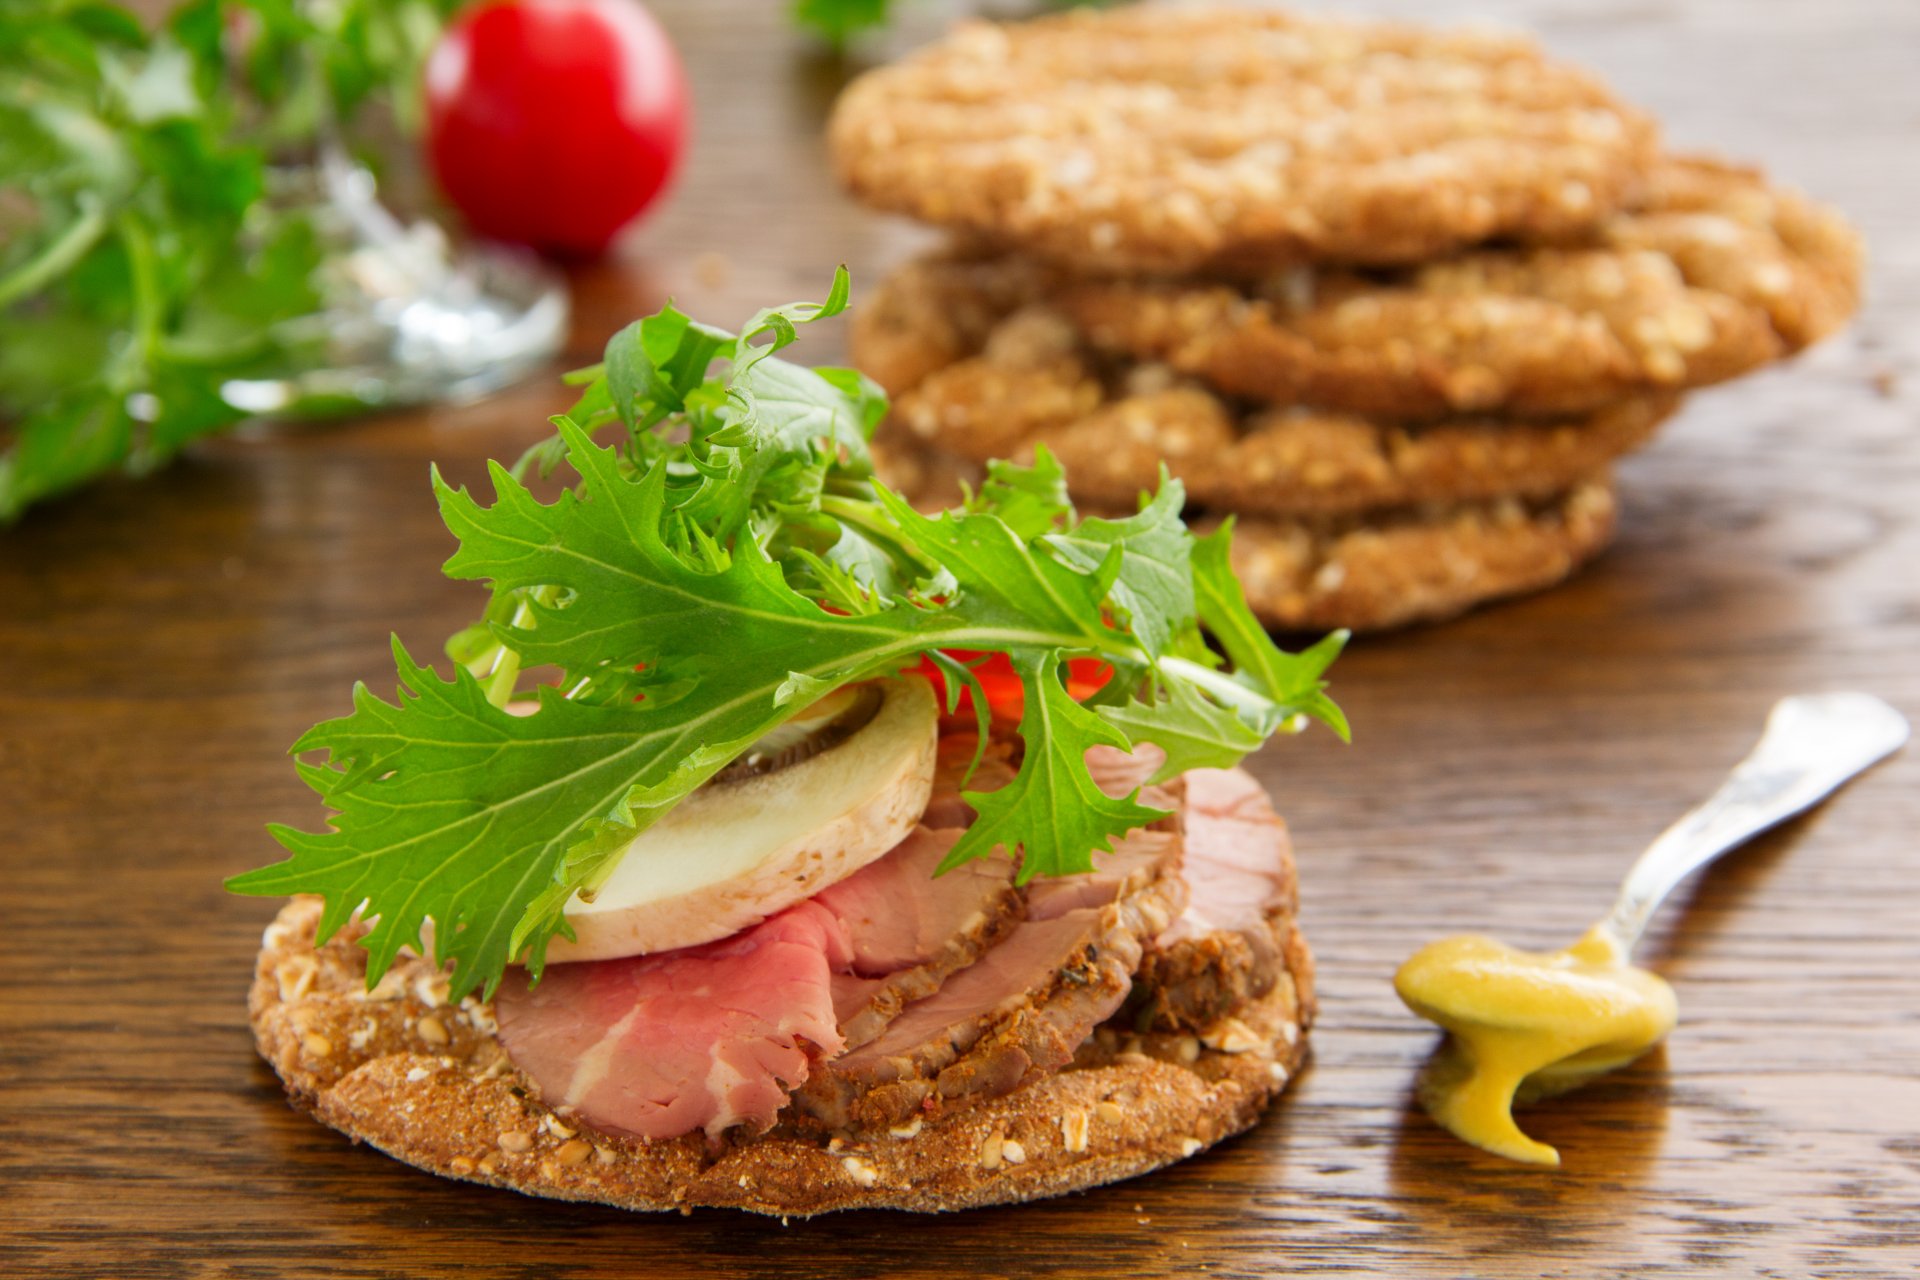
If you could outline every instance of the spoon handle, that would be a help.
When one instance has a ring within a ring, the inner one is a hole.
[[[1760,742],[1712,797],[1680,819],[1654,841],[1629,871],[1617,901],[1602,926],[1629,952],[1664,897],[1691,873],[1772,826],[1807,809],[1907,741],[1910,727],[1900,713],[1883,701],[1868,694],[1843,692],[1784,698],[1773,707]]]

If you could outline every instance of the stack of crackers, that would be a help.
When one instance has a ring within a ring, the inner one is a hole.
[[[853,83],[835,109],[830,142],[843,181],[867,203],[951,230],[949,245],[896,271],[855,312],[854,359],[896,398],[881,454],[893,480],[928,505],[949,502],[990,457],[1028,458],[1043,444],[1065,462],[1076,501],[1089,510],[1129,510],[1165,466],[1184,484],[1195,525],[1236,517],[1235,562],[1254,608],[1276,628],[1379,628],[1451,615],[1482,601],[1557,583],[1607,544],[1617,510],[1609,464],[1648,441],[1687,391],[1755,370],[1835,331],[1856,307],[1862,256],[1858,237],[1839,215],[1738,166],[1662,152],[1654,122],[1521,37],[1250,11],[1138,8],[977,25]]]

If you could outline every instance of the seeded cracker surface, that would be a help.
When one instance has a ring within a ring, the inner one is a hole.
[[[357,925],[316,949],[317,898],[293,898],[266,931],[249,1000],[259,1052],[281,1077],[294,1104],[349,1136],[432,1173],[553,1198],[594,1201],[640,1210],[731,1207],[786,1217],[868,1206],[935,1211],[1041,1198],[1131,1177],[1179,1160],[1253,1124],[1303,1062],[1313,1009],[1312,957],[1295,922],[1291,859],[1269,920],[1280,952],[1273,985],[1193,1026],[1174,1017],[1175,1031],[1136,1033],[1127,1008],[1088,1038],[1071,1066],[991,1101],[885,1129],[823,1135],[779,1126],[765,1135],[733,1137],[716,1153],[699,1134],[661,1143],[598,1134],[547,1108],[500,1047],[490,1006],[472,997],[450,1004],[444,975],[409,952],[369,993]],[[1246,952],[1236,940],[1205,935],[1147,958],[1153,971],[1185,974]],[[1169,1012],[1150,999],[1146,1005],[1165,1021]]]
[[[987,336],[982,353],[930,374],[897,402],[896,422],[918,440],[969,461],[1003,457],[1027,462],[1043,444],[1065,464],[1076,498],[1095,505],[1124,506],[1157,485],[1161,464],[1185,484],[1190,501],[1206,507],[1277,516],[1330,515],[1421,503],[1470,501],[1506,496],[1536,498],[1561,493],[1583,477],[1647,442],[1675,405],[1674,395],[1629,398],[1581,417],[1518,422],[1477,415],[1426,424],[1385,423],[1346,413],[1238,405],[1162,365],[1103,360],[1086,350],[1076,330],[1056,311],[1032,305],[1001,322]]]
[[[1655,126],[1583,72],[1549,60],[1524,37],[1242,10],[1132,8],[1075,13],[1013,25],[969,24],[914,56],[863,75],[841,97],[830,125],[831,152],[844,183],[871,204],[1079,266],[1103,271],[1173,271],[1331,261],[1380,264],[1413,262],[1492,238],[1557,239],[1580,233],[1622,205],[1656,149]]]
[[[1706,385],[1739,376],[1837,331],[1857,305],[1863,254],[1858,236],[1837,212],[1766,183],[1758,174],[1698,159],[1668,159],[1655,168],[1636,210],[1610,218],[1580,246],[1476,251],[1382,277],[1341,270],[1294,268],[1235,285],[1200,281],[1063,281],[1054,301],[1099,348],[1167,362],[1231,394],[1401,418],[1428,418],[1463,412],[1545,415],[1588,412],[1626,396]]]
[[[1534,499],[1503,497],[1480,502],[1430,503],[1336,517],[1239,517],[1233,534],[1233,566],[1253,611],[1270,627],[1311,631],[1342,627],[1365,632],[1445,619],[1492,600],[1543,589],[1563,580],[1606,548],[1615,529],[1616,505],[1611,478],[1602,472],[1581,478],[1565,492]],[[978,486],[983,474],[979,463],[920,446],[895,429],[876,443],[875,457],[882,476],[923,509],[943,508],[959,501],[963,485]],[[1190,509],[1188,518],[1198,532],[1208,533],[1219,524],[1218,517]],[[1133,506],[1108,507],[1108,514],[1123,514]]]
[[[1329,268],[1291,268],[1242,281],[1076,278],[1020,256],[950,251],[917,259],[894,271],[856,312],[854,334],[861,364],[896,396],[981,349],[1007,315],[1042,300],[1072,322],[1085,345],[1113,357],[1163,362],[1228,394],[1395,419],[1429,419],[1464,413],[1545,416],[1590,413],[1621,399],[1703,386],[1742,374],[1828,336],[1842,325],[1858,303],[1863,254],[1858,236],[1837,213],[1743,170],[1696,158],[1665,159],[1650,173],[1638,208],[1610,219],[1576,245],[1477,251],[1406,270],[1365,273]]]
[[[1605,548],[1615,530],[1616,504],[1610,478],[1598,475],[1553,498],[1536,502],[1507,497],[1490,502],[1373,513],[1363,519],[1317,522],[1239,519],[1233,532],[1232,565],[1255,612],[1271,626],[1313,631],[1342,627],[1371,630],[1446,619],[1486,601],[1540,590],[1562,581]],[[1212,522],[1199,520],[1196,529],[1207,532]]]

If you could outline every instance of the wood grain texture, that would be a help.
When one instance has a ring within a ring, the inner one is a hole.
[[[1852,212],[1876,251],[1869,308],[1849,334],[1792,366],[1696,397],[1662,441],[1625,468],[1623,541],[1598,567],[1559,593],[1356,647],[1336,674],[1358,735],[1347,750],[1320,736],[1276,744],[1255,762],[1295,825],[1324,994],[1314,1064],[1266,1125],[1167,1173],[1066,1201],[927,1220],[863,1213],[790,1226],[723,1213],[649,1219],[444,1184],[342,1140],[289,1110],[249,1044],[242,1001],[268,903],[227,897],[219,878],[273,855],[262,824],[320,817],[282,755],[307,724],[342,710],[353,678],[390,690],[389,628],[424,653],[478,607],[477,590],[438,578],[449,545],[426,491],[429,458],[464,482],[535,437],[566,395],[547,382],[475,406],[390,416],[323,430],[264,431],[201,450],[158,483],[111,486],[41,511],[0,538],[0,1276],[1127,1276],[1905,1276],[1920,1270],[1920,852],[1920,752],[1909,753],[1713,873],[1659,923],[1648,953],[1679,989],[1683,1023],[1663,1054],[1531,1117],[1568,1160],[1558,1174],[1509,1166],[1454,1143],[1408,1106],[1409,1082],[1434,1041],[1393,999],[1392,968],[1419,941],[1471,926],[1532,946],[1562,943],[1600,910],[1631,854],[1745,752],[1773,698],[1792,691],[1863,687],[1920,716],[1920,442],[1920,8],[1905,0],[1510,0],[1495,4],[1395,2],[1389,12],[1493,15],[1531,27],[1665,116],[1676,141],[1756,158]],[[613,267],[581,275],[574,357],[586,360],[611,328],[668,294],[719,320],[822,289],[837,260],[869,280],[921,236],[851,208],[823,177],[818,126],[839,73],[786,33],[773,0],[655,5],[686,52],[698,94],[698,149],[670,208]],[[837,356],[832,334],[808,339],[812,356]]]

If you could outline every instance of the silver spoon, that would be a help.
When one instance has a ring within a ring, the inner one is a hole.
[[[1771,709],[1760,741],[1709,799],[1690,811],[1659,835],[1628,871],[1613,907],[1594,929],[1615,945],[1623,965],[1664,898],[1696,871],[1776,825],[1807,810],[1909,741],[1910,727],[1904,716],[1883,700],[1864,693],[1840,692],[1784,698]],[[1573,1055],[1536,1071],[1521,1087],[1522,1099],[1556,1094],[1623,1064],[1636,1054],[1621,1055],[1603,1048]]]
[[[1908,741],[1906,720],[1882,700],[1856,692],[1785,698],[1773,708],[1760,742],[1713,796],[1662,833],[1631,868],[1611,912],[1570,949],[1550,955],[1530,955],[1478,936],[1450,939],[1421,950],[1396,975],[1395,987],[1412,1010],[1450,1030],[1453,1037],[1422,1073],[1420,1096],[1437,1121],[1464,1139],[1512,1159],[1556,1165],[1559,1153],[1525,1135],[1511,1119],[1511,1104],[1561,1092],[1637,1058],[1671,1026],[1674,998],[1659,978],[1628,968],[1626,960],[1661,901],[1689,875],[1761,832],[1809,808]],[[1569,1029],[1564,1008],[1539,998],[1550,974],[1572,983],[1575,1026]],[[1596,993],[1594,967],[1618,973],[1627,1004],[1609,1012],[1610,999]]]
[[[1711,798],[1679,819],[1654,841],[1627,873],[1615,904],[1600,926],[1617,942],[1623,956],[1630,952],[1663,899],[1692,873],[1768,829],[1808,809],[1907,742],[1911,731],[1905,718],[1885,701],[1864,693],[1840,692],[1784,698],[1773,706],[1760,741]]]

